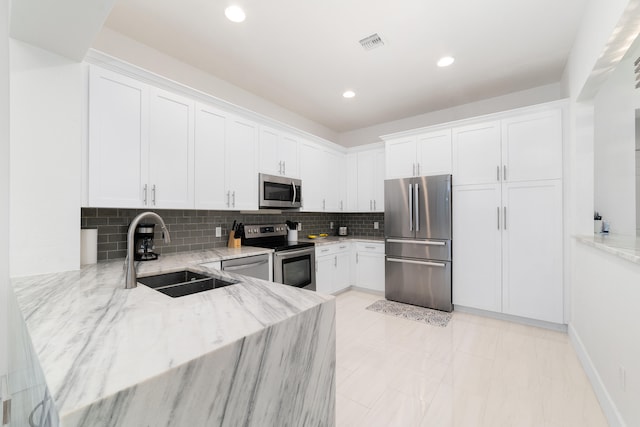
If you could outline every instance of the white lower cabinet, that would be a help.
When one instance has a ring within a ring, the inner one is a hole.
[[[350,243],[342,243],[323,245],[316,247],[316,291],[323,293],[335,293],[347,288],[350,286]]]
[[[539,180],[535,181],[499,184],[458,186],[453,189],[453,303],[458,305],[556,323],[563,323],[562,220],[562,180]]]
[[[356,261],[355,268],[356,272],[355,277],[355,286],[361,288],[367,289],[375,291],[384,292],[385,286],[385,248],[384,243],[375,243],[355,242],[355,249]]]

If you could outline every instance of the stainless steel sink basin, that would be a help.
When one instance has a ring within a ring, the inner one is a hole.
[[[192,294],[239,283],[236,281],[231,281],[205,275],[187,270],[138,278],[138,282],[174,298]]]

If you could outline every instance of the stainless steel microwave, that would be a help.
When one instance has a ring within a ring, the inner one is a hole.
[[[289,177],[270,175],[261,173],[259,176],[259,209],[269,208],[276,209],[298,209],[301,207],[302,193],[302,183],[300,179],[288,178]]]

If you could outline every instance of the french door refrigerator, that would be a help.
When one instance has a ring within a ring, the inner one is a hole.
[[[384,189],[385,205],[384,223],[386,252],[385,263],[385,299],[451,312],[453,308],[452,301],[451,251],[452,233],[451,175],[437,175],[402,179],[386,180]]]

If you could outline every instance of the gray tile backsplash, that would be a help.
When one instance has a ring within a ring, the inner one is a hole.
[[[226,246],[228,234],[234,220],[248,224],[282,223],[286,220],[301,222],[303,227],[302,235],[324,233],[335,234],[337,225],[349,226],[349,234],[365,237],[384,237],[384,213],[320,213],[286,212],[277,215],[263,214],[242,214],[230,211],[184,210],[155,210],[164,220],[171,234],[171,243],[164,245],[158,230],[155,239],[156,253],[168,253],[207,249]],[[128,225],[135,216],[147,209],[81,208],[81,227],[98,228],[98,260],[125,258]],[[215,237],[215,230],[218,226],[222,228],[222,237]],[[379,229],[375,231],[374,226],[375,221],[379,222]],[[334,230],[330,229],[330,222],[334,222]]]

